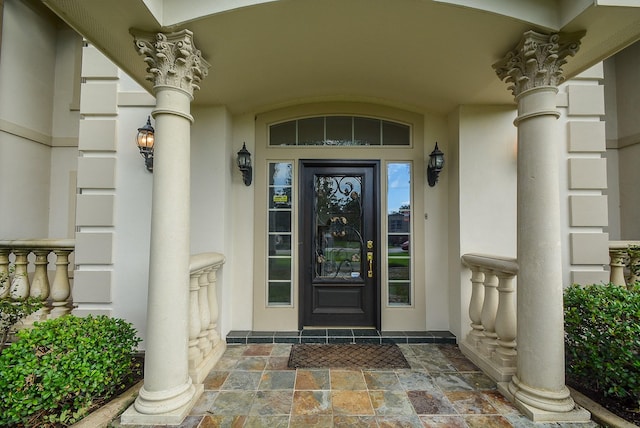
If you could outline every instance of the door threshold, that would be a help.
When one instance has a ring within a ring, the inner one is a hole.
[[[443,344],[457,344],[457,339],[453,334],[447,331],[381,331],[371,328],[346,328],[342,329],[335,327],[329,328],[309,327],[305,330],[271,332],[259,331],[230,331],[226,337],[226,344],[298,344],[302,343],[319,344],[341,343],[414,344],[426,344],[430,343]]]
[[[377,330],[377,328],[373,326],[303,326],[302,330],[308,329],[306,330],[330,329],[335,330],[347,329],[356,330]]]

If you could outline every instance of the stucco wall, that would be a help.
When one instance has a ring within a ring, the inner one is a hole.
[[[460,257],[467,253],[480,253],[516,258],[516,228],[517,130],[513,124],[516,114],[515,106],[461,106],[456,117],[450,117],[453,132],[458,133],[457,156],[457,164],[450,174],[457,173],[457,187],[449,197],[457,197],[459,220],[459,249],[456,253],[451,250],[449,263],[459,275],[452,274],[452,288],[458,287],[456,278],[460,278],[460,289],[453,293],[450,301],[452,332],[459,338],[464,337],[469,329],[468,307],[471,291],[470,272],[461,266]],[[450,208],[450,212],[454,212],[456,208]]]
[[[423,185],[424,193],[424,211],[415,210],[415,223],[424,222],[424,291],[426,319],[426,329],[451,331],[451,324],[449,306],[450,290],[447,286],[450,282],[450,273],[448,269],[449,245],[455,245],[455,234],[451,237],[449,224],[451,220],[449,205],[452,171],[448,169],[448,163],[451,142],[445,117],[425,113],[424,120],[423,170],[416,166],[416,175],[421,173],[425,176],[430,153],[434,150],[435,141],[445,156],[445,165],[435,186],[431,187],[425,181]],[[420,267],[420,259],[414,262]],[[419,179],[413,179],[419,184]]]
[[[616,140],[619,160],[620,212],[620,239],[629,240],[640,240],[640,192],[638,192],[638,183],[640,183],[640,133],[640,122],[637,115],[640,111],[640,41],[619,53],[612,59],[615,63],[616,79],[615,90],[616,94],[617,134],[610,137]]]
[[[626,240],[640,240],[640,192],[638,188],[640,181],[640,148],[640,142],[619,149],[619,171],[620,193],[620,203],[621,239]]]
[[[81,42],[79,36],[48,14],[32,9],[21,1],[8,1],[4,3],[3,33],[0,66],[0,168],[4,179],[0,180],[0,195],[12,215],[4,216],[0,226],[0,239],[60,237],[73,237],[73,231],[69,218],[73,216],[75,165],[78,129],[77,92],[79,83],[77,50]]]
[[[38,16],[21,2],[9,1],[4,5],[3,40],[0,62],[0,135],[0,169],[4,177],[12,178],[0,180],[0,194],[3,200],[3,209],[11,207],[12,216],[4,216],[0,226],[0,236],[4,239],[46,236],[48,232],[49,191],[48,180],[50,169],[50,140],[52,117],[53,80],[55,63],[55,28],[50,23]],[[29,163],[18,162],[22,159],[29,159]]]
[[[116,180],[113,208],[115,238],[113,242],[114,263],[110,302],[101,302],[99,298],[93,305],[106,306],[113,308],[112,315],[123,318],[134,324],[143,339],[146,334],[146,319],[150,237],[151,195],[154,175],[146,170],[143,159],[135,143],[138,128],[145,124],[154,102],[152,97],[148,96],[150,105],[136,106],[119,104],[118,109],[118,116],[116,140],[117,156],[115,176]],[[147,95],[139,86],[136,91],[129,92]],[[124,77],[120,71],[119,83]]]
[[[608,209],[609,225],[605,229],[609,234],[611,240],[621,240],[620,212],[619,164],[619,153],[617,144],[618,134],[616,79],[616,72],[615,57],[607,59],[603,62],[604,84],[605,114],[605,123],[606,151],[605,156],[607,160],[607,188],[603,193],[607,195],[608,201]]]
[[[242,313],[242,304],[239,311],[234,306],[226,303],[232,301],[236,295],[243,295],[235,286],[235,271],[238,265],[231,256],[237,241],[242,242],[234,238],[237,222],[232,210],[233,196],[240,183],[233,181],[235,153],[233,149],[233,118],[225,107],[198,107],[191,110],[196,120],[192,127],[191,142],[191,185],[192,189],[191,200],[192,235],[191,240],[192,253],[209,252],[217,252],[225,255],[226,261],[217,274],[218,302],[226,302],[220,312],[218,325],[223,338],[234,323],[231,317],[238,316],[239,320],[250,320],[250,307],[246,308],[246,313]],[[241,270],[247,270],[247,266],[242,263]]]

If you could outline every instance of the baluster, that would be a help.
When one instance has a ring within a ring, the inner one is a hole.
[[[208,271],[211,268],[201,271],[198,277],[199,287],[198,295],[200,314],[200,329],[198,337],[198,345],[203,356],[208,355],[212,348],[212,343],[208,335],[208,327],[210,323],[210,315],[208,293]]]
[[[609,249],[610,259],[610,282],[615,285],[620,286],[626,286],[624,271],[625,266],[626,250],[618,249]]]
[[[640,282],[640,251],[636,250],[634,251],[630,251],[629,255],[629,259],[630,275],[628,283],[630,285],[637,283],[635,282]]]
[[[515,289],[513,285],[514,275],[504,272],[498,273],[499,283],[498,289],[499,297],[498,308],[495,323],[495,330],[498,338],[497,341],[498,347],[492,358],[502,367],[515,367],[517,359],[516,345],[517,327],[517,320],[515,300]]]
[[[189,334],[188,351],[189,365],[190,369],[194,369],[199,365],[202,360],[202,354],[198,346],[198,337],[201,328],[200,323],[198,296],[199,287],[198,280],[198,274],[192,272],[190,275],[190,280],[189,289],[190,293],[189,312]]]
[[[484,302],[484,284],[483,286],[484,275],[477,266],[470,266],[472,274],[471,276],[472,290],[469,307],[469,316],[471,320],[471,324],[470,325],[472,329],[467,336],[467,340],[471,346],[476,347],[478,346],[484,336],[481,316]]]
[[[27,270],[29,250],[20,249],[13,251],[15,258],[15,269],[11,284],[10,294],[12,299],[17,300],[24,300],[30,295],[30,285]]]
[[[498,305],[498,279],[496,275],[493,271],[483,269],[484,277],[484,288],[485,296],[481,316],[482,324],[484,328],[483,332],[484,336],[480,345],[481,352],[489,357],[493,353],[497,346],[497,335],[495,331],[495,322]]]
[[[47,271],[48,265],[48,256],[50,250],[37,249],[33,251],[36,255],[35,262],[35,271],[31,285],[30,296],[38,299],[44,302],[48,299],[50,291],[50,285]],[[39,311],[34,314],[33,318],[37,320],[45,320],[50,310],[45,304]]]
[[[10,289],[11,279],[9,276],[9,257],[10,251],[7,249],[0,249],[0,282],[0,299],[4,299],[8,297]]]
[[[53,251],[56,256],[56,267],[54,279],[51,289],[52,309],[51,308],[50,318],[56,318],[68,314],[71,310],[68,304],[68,300],[70,296],[71,292],[68,268],[69,264],[69,254],[74,250],[56,249]]]
[[[220,337],[216,329],[219,315],[219,311],[217,297],[217,271],[220,265],[214,265],[212,269],[208,271],[208,280],[209,288],[208,293],[210,316],[210,322],[208,329],[209,338],[214,347],[219,343]]]

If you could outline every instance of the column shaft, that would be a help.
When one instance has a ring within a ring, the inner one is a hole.
[[[518,128],[517,219],[517,257],[519,266],[517,292],[517,371],[508,385],[500,385],[500,390],[512,399],[525,414],[535,421],[587,421],[590,416],[588,412],[575,410],[575,404],[565,384],[564,359],[564,338],[560,190],[558,155],[560,142],[557,125],[558,112],[556,108],[557,85],[564,80],[561,68],[567,57],[577,52],[582,34],[563,35],[557,34],[548,35],[528,31],[515,49],[494,66],[499,77],[513,84],[511,88],[518,104],[518,117],[515,122]]]
[[[149,80],[153,81],[157,107],[151,112],[155,120],[155,132],[149,280],[144,384],[134,404],[134,411],[130,408],[121,417],[122,424],[180,424],[202,390],[202,385],[194,386],[189,375],[188,358],[189,324],[190,238],[190,127],[193,120],[190,114],[190,104],[201,80],[207,75],[209,65],[194,46],[192,33],[188,29],[168,34],[134,33],[134,43],[139,53],[145,56]]]
[[[195,391],[188,373],[189,268],[190,246],[190,121],[188,117],[191,97],[182,90],[165,85],[156,89],[156,108],[153,113],[155,120],[154,172],[151,226],[151,237],[145,370],[145,381],[135,408],[142,413],[162,413],[174,410],[188,403]]]
[[[560,239],[558,151],[556,97],[557,87],[539,87],[519,95],[518,144],[518,171],[517,194],[518,208],[517,231],[517,255],[519,263],[518,284],[518,378],[531,387],[554,391],[564,390],[564,350],[562,292],[562,260]]]

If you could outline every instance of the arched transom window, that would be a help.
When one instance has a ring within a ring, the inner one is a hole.
[[[269,146],[409,146],[411,142],[411,129],[409,125],[370,117],[352,116],[321,116],[302,118],[269,125]]]

